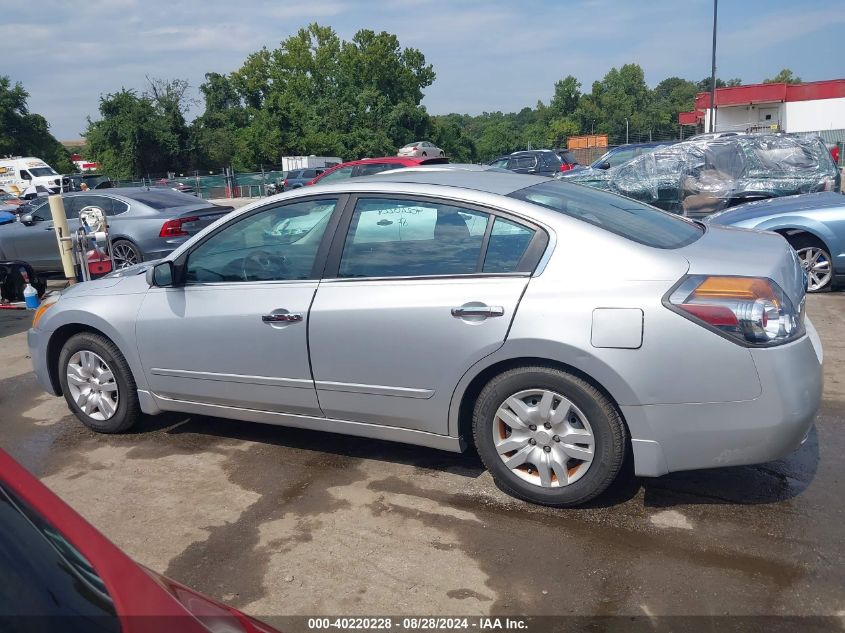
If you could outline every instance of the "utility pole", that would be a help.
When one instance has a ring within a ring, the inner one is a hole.
[[[710,102],[710,119],[709,132],[715,132],[715,112],[716,106],[715,102],[716,88],[716,49],[717,27],[717,20],[718,0],[714,0],[712,50],[711,79]]]
[[[630,143],[629,142],[629,122],[627,117],[625,118],[626,128],[626,144]]]

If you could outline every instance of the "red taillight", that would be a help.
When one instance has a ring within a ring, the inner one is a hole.
[[[686,278],[674,289],[668,299],[668,303],[683,314],[694,317],[723,334],[739,341],[757,346],[781,344],[796,339],[804,333],[803,318],[803,297],[796,309],[790,299],[772,279],[764,278],[692,275]]]
[[[283,186],[286,187],[288,186],[288,181],[286,178],[283,182]]]
[[[176,218],[166,221],[162,226],[159,236],[159,238],[186,236],[190,234],[183,229],[183,224],[198,221],[199,217],[185,217],[183,218]]]
[[[315,185],[319,178],[320,177],[317,177],[305,183],[305,186],[308,186]]]
[[[561,163],[560,167],[560,171],[563,172],[573,169],[573,165],[566,163]]]

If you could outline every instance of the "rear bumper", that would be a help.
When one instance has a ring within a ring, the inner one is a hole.
[[[807,335],[793,343],[770,349],[752,349],[751,354],[759,376],[762,389],[761,395],[751,401],[633,406],[622,406],[622,412],[632,428],[650,429],[649,436],[632,438],[636,474],[642,476],[659,476],[668,472],[762,463],[781,458],[795,450],[807,436],[821,402],[823,383],[823,354],[819,338],[811,322],[807,319]]]

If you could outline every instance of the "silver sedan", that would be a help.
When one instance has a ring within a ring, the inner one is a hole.
[[[74,286],[38,309],[28,338],[37,379],[49,393],[64,395],[71,410],[87,427],[109,434],[128,430],[145,414],[173,411],[357,435],[456,451],[473,445],[501,487],[519,498],[554,506],[580,505],[604,491],[631,458],[636,475],[652,477],[674,471],[763,462],[787,455],[806,439],[822,393],[822,349],[804,309],[806,279],[794,252],[780,235],[705,226],[616,195],[560,181],[475,168],[405,170],[282,194],[239,210],[188,241],[166,259]]]

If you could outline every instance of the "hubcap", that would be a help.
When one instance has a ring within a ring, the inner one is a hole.
[[[546,488],[563,487],[571,484],[584,476],[591,464],[594,456],[595,442],[592,430],[586,417],[572,402],[560,394],[549,390],[533,389],[518,392],[505,400],[497,410],[492,428],[494,445],[504,464],[515,474],[529,483]]]
[[[102,421],[107,420],[115,414],[119,400],[119,391],[113,373],[107,363],[98,355],[91,351],[82,350],[72,355],[68,362],[66,370],[67,382],[71,396],[83,412],[93,419]]]
[[[802,266],[806,272],[808,277],[808,290],[813,291],[818,290],[826,286],[829,282],[831,278],[832,272],[831,262],[825,251],[817,247],[807,247],[797,251],[798,256]]]
[[[113,245],[112,249],[112,253],[115,261],[115,265],[118,270],[138,263],[138,256],[134,248],[128,244],[120,243],[122,244]]]

